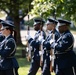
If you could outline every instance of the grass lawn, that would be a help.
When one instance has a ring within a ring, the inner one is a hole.
[[[18,61],[20,67],[18,71],[19,73],[19,75],[27,75],[30,65],[30,63],[25,59],[27,58],[18,58],[17,57]]]

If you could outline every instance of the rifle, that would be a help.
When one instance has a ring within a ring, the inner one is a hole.
[[[53,72],[54,66],[54,57],[55,59],[54,53],[54,49],[51,49],[50,52],[51,58],[50,67],[50,71]],[[52,39],[55,39],[55,35],[56,34],[52,33]]]
[[[27,60],[30,61],[31,59],[31,47],[29,43],[27,43],[28,53]],[[29,35],[29,31],[30,29],[28,25],[28,28],[27,35]]]
[[[30,61],[31,61],[31,52],[32,48],[28,42],[27,40],[27,47],[28,51],[27,60]],[[30,33],[30,28],[28,23],[27,34],[28,36]],[[28,22],[29,20],[29,14],[28,16]]]
[[[41,52],[40,59],[40,66],[42,66],[43,62],[43,44],[41,42],[40,48]],[[40,36],[43,36],[42,25],[42,21],[41,19],[41,24],[40,29],[41,33],[40,31]]]
[[[50,67],[50,71],[53,72],[54,70],[54,60],[55,56],[54,53],[54,49],[51,49],[50,52],[51,58]],[[55,26],[52,33],[52,39],[55,40]],[[54,9],[52,13],[53,14],[53,18],[56,19],[56,9]]]

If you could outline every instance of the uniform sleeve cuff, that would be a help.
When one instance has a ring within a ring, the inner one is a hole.
[[[51,49],[52,47],[54,49],[57,44],[58,43],[53,42],[51,45]]]

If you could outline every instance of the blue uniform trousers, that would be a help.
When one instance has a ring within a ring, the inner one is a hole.
[[[46,56],[46,58],[44,62],[43,68],[42,75],[51,75],[50,70],[50,60],[49,56]]]
[[[40,60],[38,60],[32,59],[31,65],[28,75],[36,75],[37,72],[40,66]]]
[[[75,67],[71,67],[62,69],[57,69],[56,75],[76,75],[76,66],[73,66]]]
[[[1,70],[0,71],[0,75],[20,75],[18,73],[18,69],[13,68],[13,69]]]

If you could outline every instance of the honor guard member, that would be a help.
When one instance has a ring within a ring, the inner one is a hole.
[[[0,44],[4,39],[6,37],[2,35],[1,30],[0,32]],[[2,26],[1,22],[4,21],[0,19],[0,29]]]
[[[5,38],[1,43],[0,46],[0,75],[18,75],[18,70],[19,66],[17,61],[15,57],[16,49],[16,42],[14,37],[16,37],[14,35],[16,34],[12,32],[15,32],[13,31],[14,27],[15,26],[8,21],[3,21],[1,22],[2,26],[1,29],[0,29],[3,36],[4,34]],[[13,37],[12,35],[13,33]]]
[[[54,39],[57,40],[59,38],[59,34],[57,30],[55,28],[58,22],[58,21],[53,18],[48,18],[46,23],[47,27],[48,35],[45,40],[41,39],[38,41],[41,41],[43,43],[44,49],[45,50],[44,53],[46,51],[46,57],[44,63],[42,74],[43,75],[51,75],[50,71],[50,67],[51,63],[49,62],[51,62],[50,55],[50,48],[51,50],[49,41],[53,38],[53,33],[55,37]]]
[[[34,30],[37,31],[34,37],[35,38],[31,38],[29,34],[26,38],[26,40],[27,38],[29,43],[32,47],[32,51],[34,52],[33,55],[31,63],[31,65],[28,75],[36,75],[37,72],[40,66],[40,57],[39,53],[40,49],[40,41],[39,43],[38,38],[40,35],[42,29],[42,34],[45,39],[45,33],[42,28],[43,28],[44,22],[45,21],[41,18],[35,18],[34,21]]]
[[[56,42],[51,40],[50,39],[51,48],[54,48],[55,50],[55,63],[56,67],[55,71],[56,75],[76,75],[76,55],[73,49],[74,43],[74,38],[72,34],[69,29],[70,24],[71,24],[69,21],[61,19],[58,19],[59,23],[58,28],[60,33],[60,37]]]

